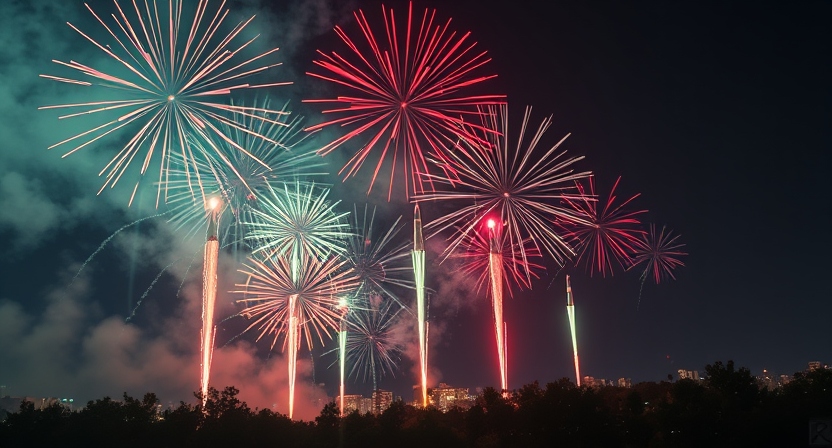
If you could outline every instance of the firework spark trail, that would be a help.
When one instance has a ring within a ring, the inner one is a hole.
[[[626,208],[641,194],[635,195],[616,205],[616,190],[622,178],[618,177],[605,200],[601,201],[596,194],[594,176],[589,176],[587,187],[579,181],[575,181],[580,194],[578,199],[567,198],[563,200],[584,220],[563,223],[562,227],[566,230],[566,234],[576,249],[575,265],[583,261],[591,275],[596,272],[606,276],[606,272],[613,276],[614,261],[621,269],[627,269],[632,263],[632,257],[638,247],[640,238],[645,232],[641,230],[638,215],[646,213],[648,210],[637,210],[631,211]],[[599,210],[599,201],[603,204]]]
[[[669,277],[675,281],[673,271],[676,267],[685,265],[679,258],[688,254],[680,250],[686,245],[677,241],[680,235],[672,235],[672,231],[663,226],[660,232],[656,232],[656,225],[651,223],[648,232],[644,233],[638,243],[632,265],[628,270],[645,263],[645,267],[641,275],[641,286],[637,308],[640,307],[641,291],[647,278],[651,276],[657,285],[664,278]]]
[[[257,37],[241,42],[242,33],[255,17],[239,22],[227,35],[222,33],[228,12],[223,1],[215,12],[208,11],[208,1],[200,1],[189,24],[181,2],[170,1],[167,8],[157,6],[156,2],[144,2],[144,9],[135,0],[132,8],[123,8],[115,1],[116,14],[111,14],[112,23],[108,23],[87,4],[87,9],[106,32],[111,43],[101,43],[72,24],[67,24],[110,58],[116,67],[109,72],[75,61],[52,61],[75,72],[79,78],[41,74],[43,78],[93,89],[110,96],[105,100],[43,106],[38,109],[68,110],[60,119],[84,116],[99,120],[95,126],[52,145],[50,149],[65,145],[73,147],[63,154],[63,158],[112,134],[128,132],[133,136],[100,172],[106,179],[99,193],[109,186],[114,187],[137,156],[140,161],[139,180],[154,163],[159,167],[157,205],[168,180],[168,169],[173,160],[179,160],[186,170],[197,169],[194,159],[200,154],[186,143],[186,136],[197,137],[209,145],[216,138],[227,141],[242,153],[254,158],[248,150],[233,142],[224,130],[223,125],[269,141],[269,137],[227,116],[232,112],[261,122],[281,125],[282,111],[235,105],[228,100],[234,92],[291,84],[287,82],[255,82],[258,76],[281,64],[263,62],[278,49],[272,49],[252,57],[243,56]]]
[[[75,281],[82,271],[101,250],[121,232],[126,229],[138,224],[141,222],[168,214],[170,212],[164,212],[139,219],[123,226],[114,232],[101,243],[98,247],[83,263],[70,282],[70,286]]]
[[[523,241],[527,257],[525,260],[519,258],[517,251],[507,245],[507,240],[503,231],[505,226],[492,217],[480,220],[475,232],[468,233],[462,244],[466,250],[452,253],[451,258],[462,260],[461,271],[463,275],[477,277],[476,290],[478,294],[484,287],[492,303],[492,307],[501,381],[501,387],[507,388],[507,349],[506,326],[503,316],[504,299],[506,290],[511,296],[513,284],[520,288],[531,288],[531,278],[538,278],[538,273],[544,267],[536,261],[542,257],[530,240]]]
[[[327,54],[319,50],[320,60],[313,61],[325,74],[306,72],[311,76],[334,84],[350,93],[330,99],[303,100],[307,102],[331,104],[332,108],[322,112],[341,116],[307,128],[312,131],[335,125],[350,130],[318,151],[322,155],[327,155],[350,140],[366,133],[371,135],[340,171],[345,179],[355,175],[375,151],[379,154],[368,189],[368,195],[386,162],[390,164],[388,201],[392,193],[396,172],[401,171],[406,180],[406,192],[421,192],[425,190],[423,175],[428,172],[429,164],[424,154],[430,151],[441,157],[447,147],[460,136],[479,141],[479,136],[460,126],[467,117],[476,117],[478,105],[495,104],[504,101],[505,95],[472,95],[465,92],[497,75],[476,75],[490,61],[485,52],[476,52],[469,32],[460,36],[450,29],[450,19],[443,24],[435,21],[436,11],[426,9],[417,28],[413,22],[413,7],[410,3],[404,26],[396,21],[393,10],[382,8],[386,41],[378,40],[362,10],[355,11],[354,16],[368,47],[366,51],[339,26],[335,26],[335,32],[349,49],[345,54],[334,52]],[[407,30],[403,36],[396,30]]]
[[[572,342],[574,367],[576,376],[576,383],[579,388],[581,384],[578,349],[577,347],[576,324],[574,302],[569,275],[566,275],[567,310],[568,317]]]
[[[206,404],[214,344],[215,327],[214,316],[217,287],[217,270],[218,264],[219,242],[217,237],[220,213],[222,207],[217,198],[212,198],[207,205],[208,224],[204,255],[203,276],[202,316],[201,343],[201,361],[200,366],[201,370],[200,381],[202,396],[202,405]]]
[[[346,367],[346,351],[347,331],[346,316],[342,316],[340,321],[338,334],[339,356],[339,367],[340,385],[339,389],[340,399],[340,403],[339,408],[341,417],[344,416],[345,375]]]
[[[568,243],[550,225],[554,219],[571,222],[584,220],[571,210],[557,204],[565,199],[576,199],[580,196],[571,192],[575,189],[574,181],[589,176],[590,172],[574,172],[572,165],[584,157],[566,157],[565,152],[559,149],[566,137],[544,151],[536,151],[552,120],[551,115],[543,121],[524,146],[532,108],[527,108],[518,135],[516,147],[510,147],[507,105],[482,109],[483,128],[493,130],[489,133],[482,132],[483,138],[491,141],[490,147],[474,144],[462,138],[458,144],[468,150],[448,152],[445,161],[436,161],[446,166],[446,171],[455,173],[455,177],[426,175],[437,183],[447,185],[446,189],[414,196],[414,201],[451,201],[462,204],[457,210],[433,221],[427,225],[432,235],[454,228],[454,234],[449,237],[444,257],[448,257],[468,238],[482,218],[489,215],[497,216],[502,224],[512,259],[521,260],[520,267],[530,281],[531,273],[527,264],[529,255],[525,241],[529,241],[536,251],[548,255],[559,264],[574,254]]]
[[[422,223],[419,205],[417,204],[414,209],[414,245],[412,253],[412,262],[416,287],[417,303],[417,321],[419,338],[420,356],[420,368],[422,404],[423,408],[427,408],[428,403],[427,394],[427,336],[428,338],[426,321],[427,309],[425,298],[425,253]]]
[[[507,382],[507,366],[505,332],[505,323],[503,317],[503,279],[505,275],[503,271],[503,266],[502,251],[498,244],[498,239],[495,233],[495,224],[494,220],[488,220],[488,236],[490,248],[488,259],[489,269],[489,277],[494,317],[501,381],[501,390],[504,394],[508,389]]]

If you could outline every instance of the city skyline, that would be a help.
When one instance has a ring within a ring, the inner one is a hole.
[[[823,225],[828,206],[832,106],[830,49],[830,32],[820,19],[832,13],[827,2],[792,5],[591,5],[575,2],[513,8],[497,2],[443,1],[413,2],[414,10],[433,8],[458,31],[467,31],[491,59],[492,89],[507,95],[514,114],[531,104],[535,121],[553,114],[552,140],[572,133],[563,145],[569,155],[585,155],[581,168],[595,172],[598,191],[607,191],[621,175],[620,197],[641,193],[637,207],[650,210],[641,220],[667,226],[680,236],[688,254],[674,281],[640,285],[638,272],[616,272],[613,277],[590,276],[582,266],[560,269],[551,262],[532,290],[517,291],[505,301],[510,390],[537,380],[543,383],[574,377],[564,278],[569,273],[574,295],[582,375],[656,382],[679,369],[702,370],[705,364],[730,360],[753,371],[792,374],[810,360],[829,361],[824,329],[832,308],[824,254],[832,245]],[[101,60],[101,54],[64,23],[92,29],[96,23],[80,2],[0,5],[3,71],[0,106],[0,236],[6,242],[0,260],[0,383],[26,394],[60,397],[72,389],[88,399],[151,392],[188,401],[199,383],[192,346],[198,332],[199,284],[188,261],[201,244],[181,238],[159,217],[122,230],[78,275],[83,263],[117,228],[157,213],[153,185],[127,208],[132,186],[121,186],[97,196],[107,143],[66,157],[46,149],[73,126],[36,107],[80,98],[81,94],[37,77],[54,71],[51,59]],[[485,293],[471,294],[471,284],[455,276],[452,264],[438,264],[442,239],[427,239],[427,284],[431,289],[429,383],[477,387],[499,385],[492,318]],[[268,45],[280,46],[278,75],[295,83],[273,91],[311,124],[323,122],[320,110],[300,102],[325,88],[306,75],[317,50],[337,48],[333,26],[355,27],[351,14],[359,6],[377,22],[381,3],[287,2],[275,5],[253,0],[229,3],[234,20],[257,14],[251,26]],[[236,386],[251,405],[285,407],[285,366],[282,353],[254,343],[250,334],[234,339],[245,325],[232,319],[218,327],[212,386]],[[414,206],[402,200],[387,202],[385,184],[367,198],[367,176],[342,181],[336,172],[348,156],[337,151],[329,156],[334,197],[345,202],[344,212],[367,199],[391,225],[400,214],[409,227]],[[332,345],[299,353],[299,384],[305,397],[334,397],[338,382]],[[379,379],[379,388],[405,396],[418,379],[418,351],[411,331],[398,371]],[[232,314],[237,265],[220,260],[219,320]],[[426,223],[446,211],[439,206],[420,206]],[[347,394],[368,393],[368,385],[349,380]],[[109,12],[113,2],[95,1],[92,7]],[[384,5],[404,12],[408,2],[394,1]],[[316,145],[333,136],[332,131],[321,131]],[[321,410],[303,409],[301,419]]]

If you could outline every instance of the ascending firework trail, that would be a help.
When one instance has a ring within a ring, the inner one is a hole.
[[[569,275],[566,275],[566,286],[567,310],[572,340],[573,354],[577,386],[581,385],[578,350],[577,348],[576,327],[574,303]]]
[[[414,210],[414,245],[412,253],[412,260],[416,286],[418,327],[420,352],[420,365],[421,385],[422,403],[423,407],[427,407],[427,333],[425,291],[425,253],[420,210],[417,203]]]
[[[217,238],[220,212],[222,208],[219,199],[215,197],[208,200],[207,206],[208,224],[204,255],[203,276],[202,328],[201,335],[201,361],[200,365],[201,371],[200,381],[203,407],[206,403],[214,341],[214,314],[217,286],[217,273],[219,242]]]
[[[489,219],[487,223],[488,229],[489,253],[489,277],[491,288],[496,333],[501,379],[501,389],[504,393],[508,390],[507,381],[506,327],[503,318],[503,281],[504,275],[503,268],[502,249],[500,246],[500,240],[497,236],[496,224],[493,219]]]

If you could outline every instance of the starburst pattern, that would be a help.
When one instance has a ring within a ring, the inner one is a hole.
[[[309,254],[321,259],[325,258],[331,253],[344,254],[349,227],[346,221],[347,213],[336,212],[335,208],[340,201],[328,201],[329,190],[310,184],[296,181],[269,187],[269,192],[258,199],[260,207],[251,210],[254,221],[246,223],[250,230],[246,237],[251,243],[255,253],[262,253],[270,256],[291,253],[297,258],[300,253]]]
[[[246,282],[238,285],[234,292],[245,296],[236,302],[246,307],[238,314],[252,321],[244,331],[256,329],[258,333],[257,340],[269,335],[274,336],[271,345],[273,349],[281,335],[287,334],[291,314],[289,302],[296,301],[296,315],[298,319],[299,339],[305,338],[309,349],[313,347],[313,334],[323,345],[325,337],[331,338],[331,331],[337,330],[341,315],[338,309],[340,295],[351,294],[359,284],[358,280],[346,266],[346,262],[336,257],[329,257],[322,260],[306,254],[302,255],[298,273],[293,272],[293,264],[290,256],[284,254],[265,257],[250,257],[241,272],[247,276]]]
[[[688,254],[681,249],[686,245],[677,241],[680,235],[672,235],[672,232],[663,226],[660,232],[656,232],[656,225],[651,223],[648,230],[639,241],[636,254],[633,259],[633,269],[643,263],[645,268],[641,275],[642,279],[651,277],[657,285],[666,277],[676,280],[673,272],[674,268],[685,265],[679,258]]]
[[[394,375],[404,346],[401,336],[396,330],[396,324],[403,309],[398,303],[376,294],[371,294],[363,297],[351,310],[346,320],[347,328],[346,350],[348,359],[352,364],[349,375],[366,382],[369,378],[373,381],[374,391],[377,387],[378,377],[389,373]]]
[[[74,85],[94,88],[91,95],[100,94],[103,100],[44,106],[39,109],[70,109],[61,119],[85,116],[97,118],[93,127],[50,146],[76,145],[64,153],[65,157],[111,134],[127,131],[132,135],[98,175],[107,174],[102,189],[115,186],[137,156],[141,162],[139,180],[154,162],[158,168],[159,196],[168,183],[168,170],[176,159],[185,170],[199,170],[195,159],[207,148],[187,144],[187,138],[198,138],[209,144],[216,139],[224,140],[238,151],[259,161],[249,150],[231,139],[226,130],[230,128],[267,140],[268,136],[260,134],[247,123],[236,121],[228,113],[275,125],[281,125],[282,112],[265,108],[236,106],[230,102],[231,95],[237,91],[291,84],[287,82],[252,83],[257,75],[281,64],[268,61],[278,48],[251,56],[246,54],[256,37],[241,42],[243,30],[255,17],[240,22],[227,34],[223,34],[225,20],[229,12],[222,1],[217,11],[209,11],[208,1],[200,1],[195,11],[184,11],[183,2],[172,0],[161,6],[154,2],[132,2],[132,7],[124,8],[116,1],[112,21],[105,21],[106,16],[100,16],[87,4],[87,9],[104,29],[109,43],[102,43],[73,25],[68,25],[110,58],[113,64],[96,63],[105,68],[98,68],[75,61],[55,63],[78,72],[79,77],[44,75],[40,77]]]
[[[445,162],[447,171],[457,173],[454,177],[429,176],[448,188],[416,196],[415,201],[453,201],[459,205],[456,210],[433,221],[428,226],[435,234],[448,229],[454,229],[445,252],[446,257],[470,236],[475,227],[486,216],[492,216],[504,225],[503,231],[506,245],[511,253],[510,258],[519,262],[527,277],[532,277],[528,266],[530,255],[524,242],[528,240],[537,251],[552,258],[560,264],[574,253],[568,243],[552,229],[552,220],[580,221],[573,211],[560,205],[561,200],[578,198],[573,182],[587,176],[590,172],[575,172],[572,165],[584,156],[569,157],[560,147],[566,137],[543,151],[538,150],[545,132],[551,124],[551,116],[543,120],[531,137],[526,135],[532,108],[527,108],[514,146],[509,139],[508,110],[506,105],[482,110],[483,127],[493,130],[483,136],[491,140],[490,147],[477,146],[468,140],[460,140],[458,144],[467,147],[464,151],[452,151]]]
[[[590,274],[596,273],[613,275],[614,263],[624,270],[632,264],[632,257],[640,243],[640,237],[644,234],[637,216],[646,212],[646,210],[630,210],[626,208],[640,195],[636,194],[618,204],[616,193],[621,177],[616,180],[606,199],[601,200],[596,193],[594,177],[590,176],[586,185],[577,181],[580,196],[576,199],[565,198],[565,202],[583,219],[578,221],[572,220],[564,223],[569,238],[576,250],[575,264],[583,262]]]
[[[341,116],[307,128],[314,131],[331,125],[348,129],[343,135],[320,149],[320,154],[325,155],[362,134],[370,134],[340,172],[345,178],[355,175],[372,154],[378,154],[368,192],[372,190],[379,172],[388,164],[390,170],[388,199],[392,193],[396,172],[400,171],[406,179],[408,192],[422,192],[425,188],[423,174],[428,172],[429,166],[424,154],[431,152],[441,157],[459,135],[486,144],[479,136],[460,126],[466,117],[476,117],[476,106],[504,101],[504,95],[471,95],[469,90],[496,75],[476,75],[490,61],[485,52],[476,52],[469,33],[459,35],[450,29],[450,19],[443,24],[437,20],[435,10],[425,10],[421,17],[415,16],[411,3],[404,24],[397,21],[392,10],[383,9],[385,40],[379,40],[361,9],[353,13],[365,44],[355,40],[339,25],[334,30],[349,49],[345,53],[317,51],[321,59],[313,62],[325,73],[306,72],[310,76],[330,82],[349,93],[334,98],[305,101],[335,105],[323,113]]]
[[[379,294],[386,299],[391,299],[402,305],[398,290],[404,289],[411,290],[415,288],[412,276],[412,271],[408,263],[410,256],[406,242],[394,243],[403,226],[400,215],[386,231],[377,228],[375,206],[371,212],[367,204],[361,212],[356,206],[353,213],[351,233],[347,239],[347,248],[344,256],[361,281],[359,295]]]

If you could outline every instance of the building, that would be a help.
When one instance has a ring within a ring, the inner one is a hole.
[[[473,402],[467,388],[454,388],[445,383],[440,383],[438,388],[433,389],[430,394],[430,398],[431,404],[441,411],[446,412],[455,407],[466,409],[470,408]]]
[[[631,388],[632,386],[632,382],[631,378],[619,378],[617,382],[618,387],[627,388]]]
[[[362,405],[362,401],[363,397],[360,395],[348,395],[344,394],[343,414],[348,414],[357,411],[362,414],[364,414],[361,409]],[[337,404],[340,397],[335,400]]]
[[[688,370],[680,369],[678,370],[679,380],[688,379],[697,381],[700,379],[699,372],[696,370]]]
[[[393,394],[391,391],[379,390],[375,390],[372,395],[372,412],[375,414],[380,414],[390,407],[393,401]]]
[[[821,362],[817,361],[813,361],[808,363],[808,369],[810,372],[813,371],[818,370],[822,367]]]
[[[413,398],[412,405],[419,408],[423,406],[422,405],[421,385],[414,385],[413,388]],[[430,401],[430,397],[428,397],[428,401]]]

